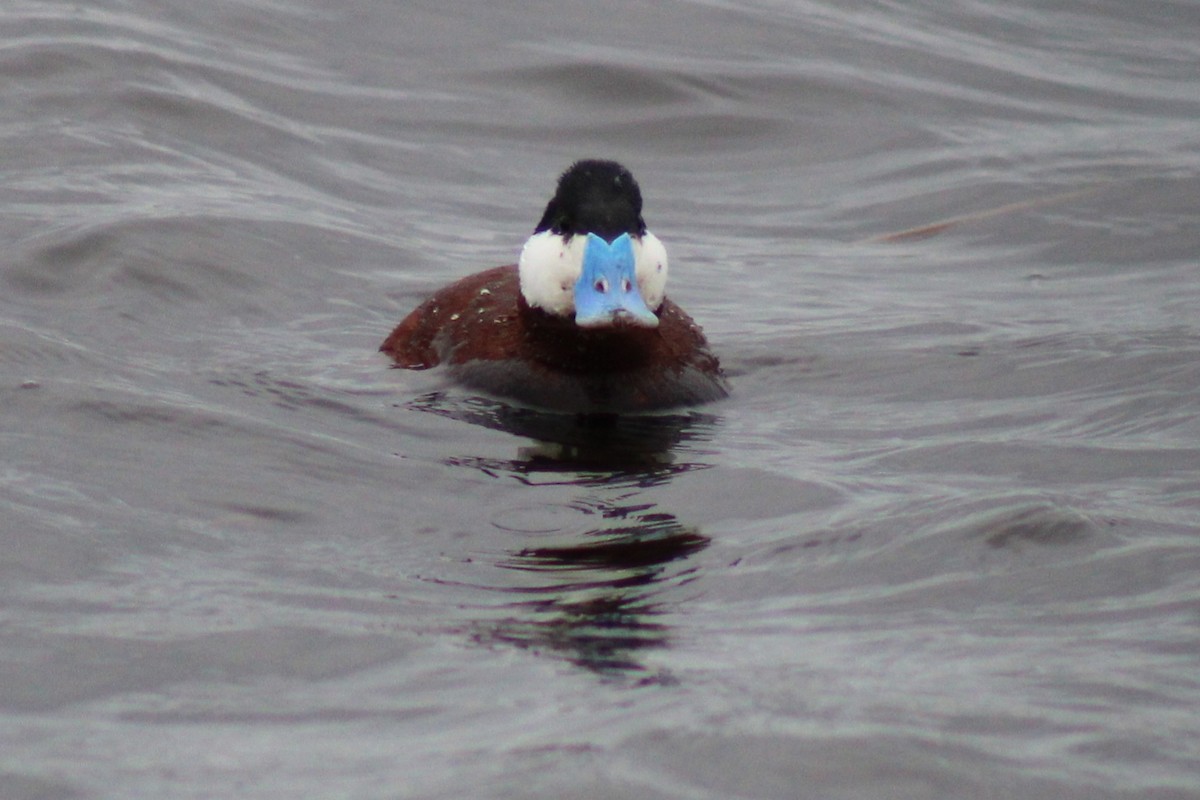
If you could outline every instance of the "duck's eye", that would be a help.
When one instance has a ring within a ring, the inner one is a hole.
[[[597,292],[602,294],[607,293],[609,287],[606,278],[600,278],[595,281],[594,288]]]
[[[622,281],[622,292],[626,293],[630,292],[632,287],[629,279],[625,277]]]
[[[656,271],[660,273],[661,273],[663,269],[663,265],[660,261],[656,266]]]

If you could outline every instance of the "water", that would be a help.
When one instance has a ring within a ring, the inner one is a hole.
[[[672,3],[351,3],[11,2],[0,14],[0,227],[7,245],[0,273],[0,796],[9,797],[679,798],[1200,797],[1200,287],[1197,264],[1200,181],[1200,8],[1193,3]],[[674,416],[594,429],[497,405],[446,386],[439,374],[392,371],[374,349],[404,313],[449,279],[513,259],[564,166],[581,156],[618,157],[641,179],[650,225],[672,251],[672,295],[703,324],[735,387],[731,400]]]

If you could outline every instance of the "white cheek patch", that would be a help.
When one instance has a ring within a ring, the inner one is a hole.
[[[559,316],[568,316],[574,312],[574,288],[582,272],[583,257],[587,242],[587,236],[573,236],[569,242],[564,242],[563,237],[547,230],[530,237],[524,245],[518,261],[519,279],[522,295],[529,305]]]
[[[657,310],[664,299],[668,270],[668,261],[665,247],[657,237],[648,231],[633,242],[636,275],[639,290],[646,305],[652,310]]]

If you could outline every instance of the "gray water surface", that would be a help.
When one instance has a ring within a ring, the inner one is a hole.
[[[0,549],[0,798],[1200,798],[1200,8],[1193,2],[872,2],[326,3],[26,0],[0,9]],[[394,371],[376,349],[392,326],[431,291],[459,276],[513,260],[565,165],[590,156],[621,159],[641,180],[648,223],[672,252],[671,296],[703,324],[735,387],[730,400],[674,415],[590,428],[469,395],[438,373]]]

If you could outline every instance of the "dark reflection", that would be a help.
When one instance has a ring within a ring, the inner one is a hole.
[[[548,501],[542,506],[535,495],[524,508],[534,514],[544,511],[553,519],[528,523],[492,520],[500,531],[536,538],[536,542],[506,554],[495,566],[524,574],[523,585],[492,587],[523,598],[503,608],[503,617],[478,624],[475,638],[556,654],[601,675],[632,675],[644,682],[662,683],[668,678],[650,674],[638,656],[647,649],[666,645],[670,629],[661,621],[665,609],[654,599],[668,589],[688,582],[696,570],[683,562],[708,545],[709,539],[649,499],[646,491],[665,484],[681,473],[709,467],[696,459],[698,445],[709,439],[718,419],[699,412],[649,416],[577,415],[544,412],[480,398],[455,398],[438,392],[416,399],[409,407],[535,440],[519,448],[512,460],[454,456],[446,462],[535,487],[578,487],[583,494],[567,505]],[[681,450],[694,458],[680,459]]]
[[[685,568],[667,576],[667,564],[685,558],[707,546],[709,539],[679,522],[673,515],[650,511],[630,516],[622,526],[585,531],[576,542],[522,548],[500,563],[501,567],[540,574],[548,580],[540,585],[510,590],[534,597],[513,606],[526,613],[491,626],[481,637],[525,647],[551,650],[584,667],[605,674],[645,669],[637,658],[638,650],[665,645],[669,629],[655,619],[662,613],[652,598],[655,586],[669,576],[676,582],[685,581],[694,570]]]
[[[572,414],[542,411],[478,397],[456,398],[443,393],[429,393],[407,404],[410,408],[535,440],[538,445],[520,450],[518,461],[504,464],[500,468],[531,472],[596,470],[606,472],[650,469],[672,464],[674,449],[685,442],[693,443],[708,440],[717,420],[714,416],[697,412],[658,415]],[[469,459],[458,459],[455,464],[484,466]]]

